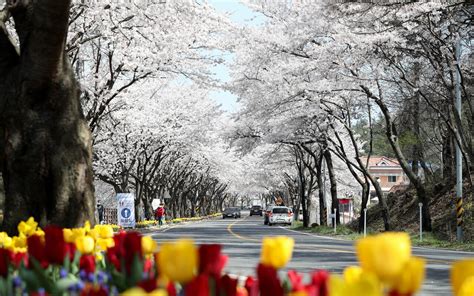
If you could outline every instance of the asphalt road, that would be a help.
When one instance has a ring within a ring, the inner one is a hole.
[[[223,252],[231,257],[225,269],[226,272],[239,276],[254,275],[254,270],[258,263],[260,254],[260,243],[263,236],[284,235],[295,238],[295,247],[292,260],[286,269],[295,269],[301,272],[306,273],[316,269],[325,269],[331,272],[341,273],[344,267],[357,264],[354,248],[353,241],[349,241],[324,237],[292,230],[285,226],[269,226],[263,225],[263,218],[259,216],[250,216],[242,212],[242,219],[217,219],[200,222],[174,226],[162,229],[150,234],[153,238],[159,242],[171,241],[180,238],[191,238],[197,243],[218,243],[223,245]],[[426,279],[420,295],[451,295],[449,279],[449,265],[455,260],[468,257],[474,257],[474,253],[424,248],[413,248],[413,253],[428,260]]]

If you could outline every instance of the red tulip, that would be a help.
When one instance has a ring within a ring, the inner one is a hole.
[[[149,293],[157,289],[157,280],[153,278],[145,280],[144,280],[138,283],[139,288],[140,287],[148,293]]]
[[[209,284],[209,276],[206,274],[200,274],[185,286],[185,296],[206,296],[210,295]]]
[[[294,292],[299,291],[303,291],[305,290],[305,286],[303,284],[302,280],[302,276],[295,271],[294,270],[290,270],[289,272],[288,270],[288,278],[291,284],[291,290]]]
[[[123,241],[123,246],[124,250],[126,250],[124,255],[126,270],[129,274],[131,271],[131,266],[135,257],[138,256],[138,259],[142,260],[141,234],[137,232],[128,232],[125,237]]]
[[[32,257],[33,258],[37,260],[43,268],[47,268],[49,264],[46,256],[45,247],[40,236],[36,235],[31,236],[27,238],[27,243],[29,255],[29,258],[30,262]],[[31,266],[31,262],[28,264]]]
[[[26,267],[28,264],[28,258],[27,253],[21,252],[10,252],[10,258],[9,256],[10,263],[11,263],[16,267],[14,268],[19,268],[21,263],[23,262],[23,263]]]
[[[79,268],[89,274],[95,272],[95,260],[94,255],[82,255],[79,262]]]
[[[67,247],[64,240],[63,232],[62,228],[55,226],[48,226],[44,228],[45,238],[45,254],[48,261],[53,264],[62,265],[67,254]]]
[[[8,273],[9,262],[10,254],[11,253],[9,250],[2,248],[0,248],[0,276],[2,277],[6,277]]]
[[[228,258],[227,256],[221,254],[221,245],[215,244],[207,244],[199,246],[199,273],[205,273],[211,276],[218,278],[220,277],[223,269],[227,262]]]
[[[177,293],[175,285],[171,282],[169,282],[167,286],[167,290],[168,296],[177,296]]]
[[[261,296],[283,296],[284,294],[283,288],[277,275],[277,270],[273,267],[264,265],[260,263],[257,268],[258,281],[259,285],[259,289],[261,293]]]
[[[248,294],[248,296],[258,296],[259,290],[258,281],[253,278],[254,277],[248,276],[245,282],[245,289],[247,290]]]
[[[66,250],[69,257],[69,260],[72,261],[74,260],[75,252],[76,252],[76,248],[75,243],[66,243]]]
[[[119,247],[115,246],[113,247],[108,249],[106,253],[106,257],[108,262],[113,265],[117,271],[121,271],[121,263],[117,254],[118,253],[117,248]]]
[[[237,292],[237,289],[238,279],[232,279],[231,277],[226,274],[220,280],[218,286],[219,291],[223,292],[227,296],[236,296]]]
[[[327,296],[329,295],[328,288],[329,272],[328,272],[324,270],[320,270],[312,273],[311,277],[312,279],[311,284],[315,287],[318,292],[317,295],[322,296]]]
[[[144,267],[143,268],[145,273],[150,274],[152,274],[153,268],[153,263],[151,259],[145,259],[144,263]]]

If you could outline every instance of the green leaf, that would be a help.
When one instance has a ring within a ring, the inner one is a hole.
[[[33,269],[34,272],[37,277],[40,284],[48,293],[55,294],[55,286],[53,281],[49,275],[48,277],[47,271],[43,269],[39,262],[34,258],[30,258],[30,262],[32,263]],[[51,268],[47,270],[51,271]]]
[[[143,272],[143,261],[140,259],[138,254],[134,254],[134,256],[131,267],[130,274],[129,280],[130,278],[129,285],[127,286],[131,287],[136,286],[136,284],[142,280]]]
[[[63,278],[61,279],[56,282],[56,286],[57,292],[61,293],[67,291],[68,288],[72,285],[77,283],[78,281],[78,279],[72,276],[73,277],[69,277]]]

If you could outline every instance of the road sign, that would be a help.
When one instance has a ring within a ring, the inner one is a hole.
[[[130,193],[118,193],[117,195],[118,207],[118,225],[124,227],[135,227],[135,218],[134,199],[134,195]]]

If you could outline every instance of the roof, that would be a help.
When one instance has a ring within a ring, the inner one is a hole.
[[[400,165],[397,159],[392,158],[384,156],[371,156],[369,160],[369,167],[374,166],[394,166],[399,167]],[[367,159],[367,157],[361,157],[362,162],[365,163],[366,163]]]

